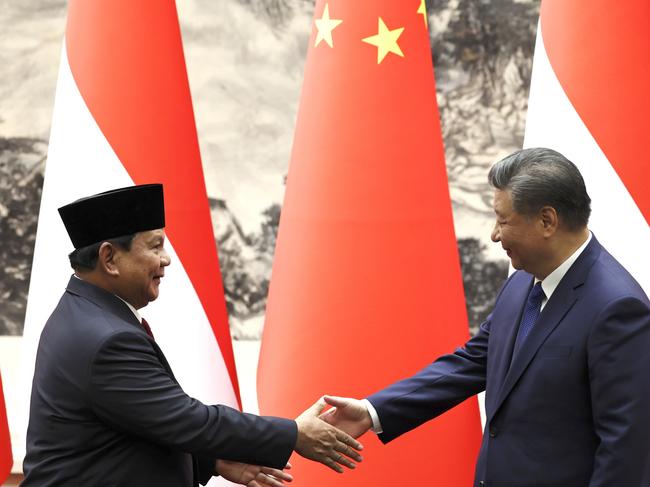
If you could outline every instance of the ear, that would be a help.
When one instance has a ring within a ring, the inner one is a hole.
[[[100,270],[104,273],[109,275],[115,277],[119,276],[119,270],[116,264],[116,248],[109,242],[103,242],[100,246],[98,253],[98,261],[97,265]]]
[[[558,227],[559,222],[557,212],[553,207],[549,206],[545,206],[540,209],[539,215],[542,228],[543,237],[547,238],[553,235],[556,231]]]

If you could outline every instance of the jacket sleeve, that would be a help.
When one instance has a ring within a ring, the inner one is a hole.
[[[144,335],[131,332],[122,332],[108,336],[96,349],[88,374],[89,402],[98,417],[116,429],[168,447],[196,455],[281,468],[285,466],[295,445],[297,434],[297,427],[294,421],[275,417],[264,417],[243,413],[223,405],[205,405],[187,395],[165,369],[152,345]]]
[[[202,485],[206,485],[212,477],[219,474],[215,470],[216,459],[210,456],[198,455],[195,457],[197,469],[196,476],[198,482]]]
[[[488,358],[488,347],[492,314],[481,325],[477,334],[453,353],[442,356],[413,376],[397,382],[367,398],[376,409],[383,431],[379,436],[380,441],[386,443],[447,411],[468,398],[485,390]],[[499,290],[495,302],[496,308],[504,292],[521,271],[517,271],[509,276]]]
[[[478,333],[454,353],[442,356],[435,361],[412,376],[397,382],[367,398],[376,409],[383,431],[379,436],[382,442],[386,443],[411,430],[429,420],[434,418],[468,398],[484,390],[486,382],[487,352],[490,324],[490,316],[481,326]]]
[[[650,368],[650,306],[640,299],[627,297],[615,300],[607,305],[593,324],[588,340],[588,366],[593,418],[596,433],[600,441],[596,451],[590,487],[602,487],[615,485],[636,486],[647,485],[649,478],[644,481],[644,476],[650,469],[650,388],[648,384],[648,372]]]

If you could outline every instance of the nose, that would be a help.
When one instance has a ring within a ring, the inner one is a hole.
[[[500,232],[498,223],[495,223],[494,227],[491,234],[491,240],[496,243],[499,242],[500,242],[501,238],[500,237]]]
[[[171,259],[169,255],[166,250],[167,249],[163,249],[160,255],[160,257],[161,267],[165,267],[169,265],[171,263]]]

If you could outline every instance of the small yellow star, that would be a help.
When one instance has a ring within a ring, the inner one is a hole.
[[[378,32],[376,35],[364,38],[362,41],[373,45],[378,48],[378,54],[377,63],[380,64],[388,53],[391,52],[404,58],[404,56],[397,42],[398,39],[404,30],[403,27],[397,29],[391,30],[388,29],[381,17],[378,18]]]
[[[332,48],[333,46],[332,31],[343,22],[339,19],[330,19],[328,5],[326,2],[322,17],[319,19],[315,19],[315,23],[318,30],[314,46],[315,48],[323,40]]]
[[[428,20],[425,0],[421,0],[420,6],[419,7],[417,11],[418,14],[422,14],[423,16],[424,21],[425,25],[425,28],[428,28]]]

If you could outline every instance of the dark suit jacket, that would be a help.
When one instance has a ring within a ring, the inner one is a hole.
[[[650,485],[650,476],[643,477],[650,463],[650,304],[643,290],[621,265],[598,243],[594,237],[560,282],[511,365],[513,347],[524,305],[533,280],[531,275],[521,271],[515,272],[504,284],[492,312],[476,336],[454,353],[440,358],[412,377],[399,382],[369,397],[379,416],[383,429],[380,439],[387,442],[449,409],[470,396],[486,389],[485,401],[487,421],[476,469],[475,486],[508,487],[638,487]]]
[[[32,391],[26,455],[24,463],[24,486],[105,486],[146,485],[184,487],[206,482],[213,475],[215,458],[227,459],[282,468],[286,464],[295,444],[297,432],[295,421],[244,414],[225,406],[208,406],[186,395],[176,381],[162,351],[145,332],[134,315],[120,299],[97,287],[73,277],[58,305],[44,327],[38,349]]]

